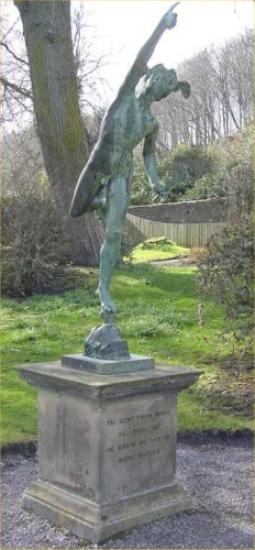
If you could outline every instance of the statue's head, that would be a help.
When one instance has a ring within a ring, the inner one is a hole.
[[[149,69],[147,73],[143,76],[139,83],[139,95],[143,95],[150,96],[151,101],[159,101],[168,96],[172,92],[180,90],[185,98],[188,98],[190,94],[190,86],[187,82],[181,81],[178,82],[176,73],[174,69],[166,69],[163,64],[159,64]]]

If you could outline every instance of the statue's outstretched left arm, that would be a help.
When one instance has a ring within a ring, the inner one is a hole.
[[[159,181],[158,175],[155,155],[156,143],[159,127],[157,125],[152,133],[145,137],[143,151],[144,165],[147,178],[154,195],[158,195],[163,196],[165,195],[165,189]]]
[[[144,165],[147,178],[151,188],[155,195],[158,195],[162,197],[166,197],[166,191],[164,186],[160,183],[157,170],[156,159],[155,152],[156,154],[156,144],[159,128],[158,122],[157,124],[156,122],[153,132],[145,136],[144,143],[143,151]],[[174,92],[180,91],[186,100],[190,95],[190,84],[185,81],[178,81]]]
[[[180,3],[176,2],[164,15],[159,22],[153,33],[143,46],[139,52],[121,87],[117,96],[130,93],[134,89],[142,75],[146,73],[148,69],[147,64],[153,53],[157,44],[165,30],[175,27],[177,20],[177,15],[173,13],[173,9]]]

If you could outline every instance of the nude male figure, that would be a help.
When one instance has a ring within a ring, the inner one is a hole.
[[[153,101],[159,101],[171,93],[180,90],[186,99],[190,94],[190,85],[186,82],[177,80],[176,72],[172,69],[168,70],[162,65],[157,65],[149,69],[147,65],[162,34],[176,25],[177,16],[173,11],[179,1],[167,11],[160,21],[151,36],[140,50],[119,91],[116,98],[111,105],[102,122],[99,138],[80,176],[75,190],[70,209],[71,217],[78,217],[88,210],[100,208],[104,214],[105,228],[105,239],[100,251],[100,274],[97,292],[101,302],[101,312],[107,314],[115,313],[116,308],[109,294],[109,287],[114,268],[121,255],[121,236],[123,224],[129,205],[133,172],[133,149],[144,139],[143,153],[145,170],[148,180],[153,191],[157,195],[164,195],[164,190],[158,179],[155,156],[155,149],[158,130],[158,123],[150,109]]]

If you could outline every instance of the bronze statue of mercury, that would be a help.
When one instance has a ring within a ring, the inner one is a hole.
[[[129,205],[132,185],[133,167],[133,150],[144,139],[143,151],[144,167],[149,183],[155,195],[164,196],[164,189],[158,178],[155,156],[156,143],[159,127],[156,119],[151,110],[151,106],[154,101],[159,101],[173,92],[181,91],[184,98],[188,98],[190,94],[190,84],[185,81],[178,81],[175,70],[165,68],[161,63],[149,69],[147,65],[159,40],[165,31],[175,27],[177,20],[177,15],[173,11],[179,1],[169,9],[161,19],[150,37],[139,52],[116,96],[105,115],[103,119],[98,140],[90,155],[89,159],[80,176],[71,202],[70,215],[76,217],[89,210],[100,209],[103,215],[105,227],[105,239],[100,251],[100,272],[97,293],[100,299],[102,314],[110,315],[115,313],[116,309],[109,292],[110,283],[114,268],[120,257],[122,228]]]

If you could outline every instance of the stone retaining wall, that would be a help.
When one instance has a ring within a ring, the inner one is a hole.
[[[156,221],[166,223],[188,224],[193,223],[217,223],[224,222],[226,215],[226,211],[227,201],[223,197],[222,199],[209,199],[183,202],[169,203],[151,205],[137,206],[131,206],[128,211],[128,214],[152,221]]]

